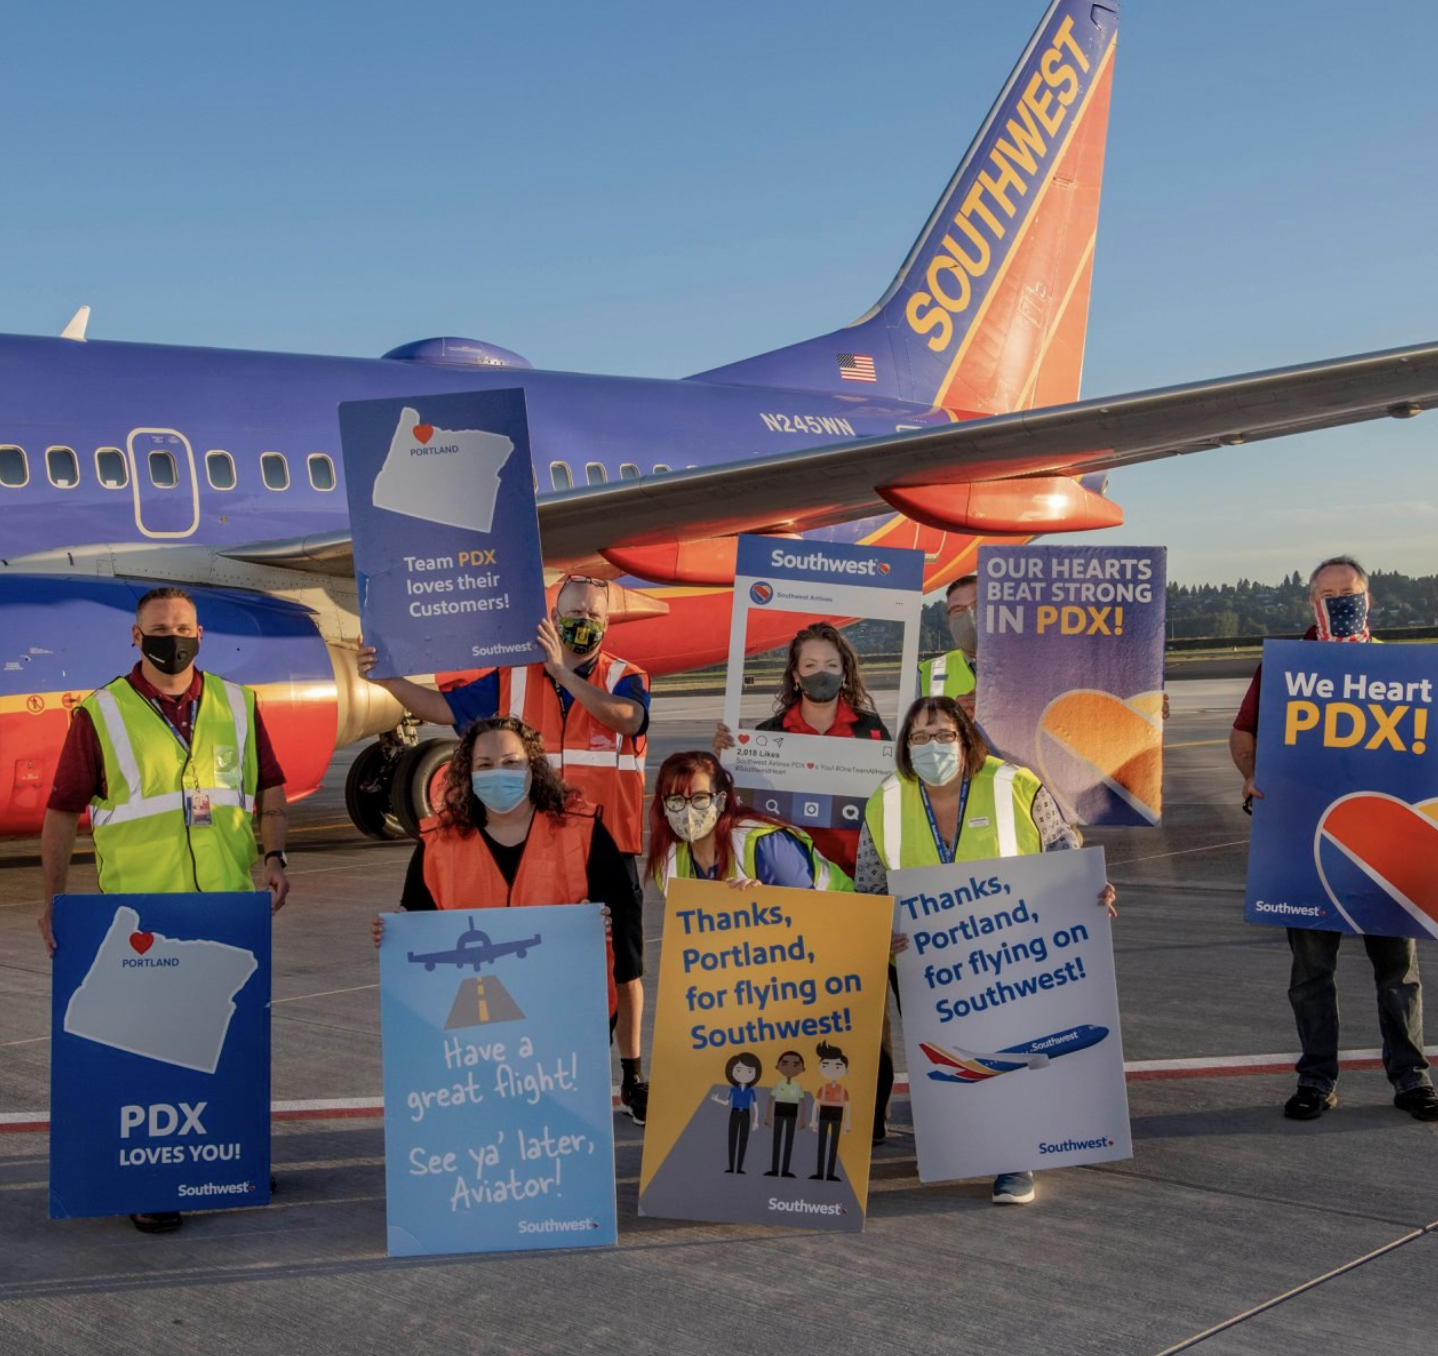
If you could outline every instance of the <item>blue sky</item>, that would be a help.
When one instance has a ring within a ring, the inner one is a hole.
[[[10,17],[1,86],[10,199],[0,221],[7,276],[0,330],[56,334],[81,301],[94,306],[91,337],[375,356],[404,341],[444,333],[494,340],[549,368],[675,377],[828,330],[859,315],[885,289],[1044,8],[1037,0],[703,6],[677,4],[310,3],[23,6]],[[1131,0],[1123,6],[1084,384],[1086,396],[1120,393],[1438,338],[1438,182],[1432,173],[1432,56],[1438,48],[1438,7],[1427,1]],[[1336,549],[1355,550],[1370,567],[1433,573],[1438,507],[1433,414],[1154,464],[1115,474],[1109,491],[1128,511],[1126,527],[1081,539],[1168,545],[1173,580],[1273,579]]]

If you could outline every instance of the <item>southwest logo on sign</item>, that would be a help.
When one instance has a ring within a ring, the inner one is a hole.
[[[1040,718],[1037,771],[1062,802],[1075,804],[1074,788],[1085,788],[1089,797],[1097,796],[1108,804],[1078,806],[1083,822],[1158,823],[1161,811],[1162,692],[1145,693],[1126,700],[1100,690],[1072,690],[1051,700]],[[1097,789],[1090,788],[1095,773],[1103,784]]]
[[[774,598],[774,589],[769,583],[757,582],[750,586],[749,595],[752,602],[759,605],[766,605]]]
[[[1411,804],[1389,794],[1363,791],[1333,801],[1319,820],[1314,847],[1316,867],[1331,903],[1356,932],[1377,935],[1410,935],[1414,922],[1429,935],[1438,938],[1438,799]]]
[[[885,562],[878,562],[878,569],[881,574],[886,575],[890,573],[891,568],[889,564]]]

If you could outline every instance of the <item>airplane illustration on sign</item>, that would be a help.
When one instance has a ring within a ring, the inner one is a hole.
[[[499,957],[512,954],[520,959],[524,958],[528,950],[541,944],[541,935],[508,942],[494,943],[486,932],[473,926],[473,919],[469,918],[470,927],[460,935],[452,950],[420,954],[408,951],[407,960],[412,963],[422,964],[427,972],[431,972],[439,965],[470,966],[477,974],[483,965],[492,964]]]

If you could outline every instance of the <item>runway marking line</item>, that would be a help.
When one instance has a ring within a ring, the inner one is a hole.
[[[1295,1053],[1125,1062],[1126,1080],[1193,1079],[1287,1073],[1292,1071],[1299,1054]],[[338,1098],[272,1102],[271,1121],[300,1121],[380,1117],[383,1113],[382,1098]],[[49,1117],[39,1112],[0,1113],[0,1133],[42,1132],[49,1130]],[[1340,1068],[1349,1071],[1366,1071],[1381,1068],[1381,1051],[1375,1049],[1341,1052]],[[893,1092],[906,1094],[910,1089],[906,1074],[897,1075]],[[1429,1046],[1424,1053],[1438,1058],[1438,1046]],[[617,1110],[620,1103],[617,1089],[612,1095],[612,1104]]]

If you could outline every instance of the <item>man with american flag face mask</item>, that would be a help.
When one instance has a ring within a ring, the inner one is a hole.
[[[1339,1013],[1334,975],[1342,933],[1290,927],[1287,931],[1293,959],[1288,995],[1295,1016],[1302,1053],[1296,1066],[1299,1086],[1283,1108],[1286,1118],[1313,1121],[1337,1104]],[[1422,1121],[1438,1121],[1438,1092],[1433,1088],[1423,1048],[1421,984],[1414,939],[1365,935],[1362,940],[1374,972],[1385,1071],[1394,1089],[1394,1105]],[[1350,643],[1370,643],[1368,575],[1354,558],[1340,555],[1321,562],[1309,578],[1309,597],[1315,620],[1303,639]],[[1259,664],[1230,733],[1230,755],[1244,779],[1245,809],[1264,794],[1253,781],[1262,668]]]

